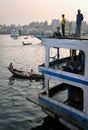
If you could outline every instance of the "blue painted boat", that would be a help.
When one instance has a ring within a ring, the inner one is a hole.
[[[82,39],[76,38],[78,39],[71,38],[73,39],[68,39],[42,38],[42,43],[45,47],[45,55],[46,55],[45,59],[45,63],[41,65],[39,65],[38,69],[44,76],[45,82],[44,80],[45,88],[45,89],[36,96],[35,97],[31,95],[26,99],[40,106],[42,110],[46,113],[59,121],[67,127],[71,129],[72,130],[88,130],[88,39]],[[55,56],[53,55],[57,55],[57,57],[52,60],[51,57]]]

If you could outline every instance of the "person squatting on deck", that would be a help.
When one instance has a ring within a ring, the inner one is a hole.
[[[82,14],[80,9],[78,9],[77,12],[78,12],[76,16],[76,36],[80,36],[81,34],[81,27],[83,19],[84,19],[83,14]]]
[[[65,36],[65,25],[66,21],[65,16],[63,13],[62,16],[61,24],[62,30],[62,35]]]

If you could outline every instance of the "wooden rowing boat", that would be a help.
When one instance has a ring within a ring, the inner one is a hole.
[[[9,70],[13,75],[14,76],[18,78],[30,79],[35,80],[39,80],[44,78],[44,76],[42,75],[31,72],[24,71],[13,68],[8,67]]]

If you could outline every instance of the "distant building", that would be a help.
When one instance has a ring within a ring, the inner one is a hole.
[[[19,36],[19,32],[18,29],[11,29],[10,33],[11,35],[11,37],[18,37]]]
[[[55,32],[57,31],[57,27],[60,26],[60,21],[57,19],[53,19],[52,22],[52,31]]]

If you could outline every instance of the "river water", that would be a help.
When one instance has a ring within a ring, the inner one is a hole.
[[[12,62],[15,68],[20,68],[18,69],[29,71],[32,69],[37,73],[39,73],[38,70],[38,65],[44,63],[45,55],[45,48],[41,45],[41,41],[32,36],[28,36],[28,38],[32,44],[33,45],[22,45],[22,41],[24,40],[24,36],[18,37],[18,39],[14,39],[9,36],[11,35],[0,35],[0,130],[60,130],[64,128],[61,124],[57,124],[57,122],[56,122],[43,112],[42,113],[41,108],[34,104],[26,100],[26,97],[30,95],[31,94],[35,94],[42,90],[42,81],[29,81],[31,80],[13,78],[7,67]]]

